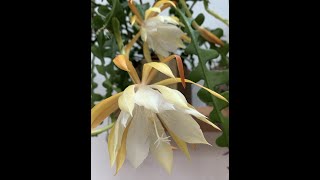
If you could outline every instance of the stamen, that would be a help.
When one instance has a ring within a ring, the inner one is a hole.
[[[165,133],[162,133],[161,138],[158,133],[156,124],[155,120],[153,120],[156,133],[157,139],[154,143],[154,144],[158,144],[156,146],[157,149],[158,147],[159,146],[161,142],[166,142],[164,143],[170,144],[168,143],[172,140],[169,140],[170,136],[165,137]]]

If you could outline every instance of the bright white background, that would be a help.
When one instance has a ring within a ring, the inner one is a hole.
[[[119,173],[115,176],[113,175],[116,169],[109,167],[109,161],[106,138],[106,133],[102,134],[97,137],[91,139],[91,180],[106,180],[110,179],[119,180],[137,179],[142,180],[181,180],[179,179],[188,180],[225,180],[229,179],[228,171],[227,167],[229,166],[229,155],[222,155],[227,152],[228,148],[220,148],[215,145],[215,139],[218,137],[219,133],[205,133],[206,139],[213,145],[212,147],[205,145],[198,145],[194,151],[189,145],[189,149],[191,156],[191,161],[188,161],[184,154],[178,150],[174,151],[174,162],[172,174],[168,175],[152,158],[150,155],[139,168],[135,169],[126,161]],[[206,17],[203,26],[206,27],[214,28],[221,27],[224,31],[224,35],[223,39],[229,41],[229,28],[225,25],[208,14],[204,9],[203,3],[199,0],[193,8],[195,16],[199,13],[203,13]],[[229,19],[229,1],[225,0],[210,0],[209,8],[213,10],[224,18]],[[204,104],[195,96],[192,100],[194,106],[200,106]],[[94,91],[101,94],[105,94],[105,90],[101,85]],[[103,81],[103,77],[98,74],[94,81]],[[198,88],[193,87],[193,93],[196,94]],[[153,0],[143,0],[143,2],[151,2],[152,5]]]

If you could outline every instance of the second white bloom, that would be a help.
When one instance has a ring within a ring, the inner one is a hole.
[[[155,16],[144,21],[144,25],[141,26],[141,36],[143,41],[148,43],[149,48],[153,49],[156,53],[164,57],[165,57],[169,56],[171,52],[175,52],[178,48],[185,48],[185,46],[182,41],[181,38],[185,33],[179,29],[176,25],[180,24],[174,19],[168,16]]]

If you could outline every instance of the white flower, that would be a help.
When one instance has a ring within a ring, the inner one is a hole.
[[[179,91],[160,85],[131,85],[124,90],[123,94],[119,97],[118,102],[121,112],[115,126],[119,129],[115,135],[120,138],[128,125],[128,132],[126,140],[126,156],[130,163],[136,168],[143,162],[150,152],[155,159],[164,167],[166,171],[171,172],[173,157],[172,148],[170,144],[169,138],[164,129],[167,129],[169,133],[179,139],[178,141],[182,141],[188,143],[198,143],[209,144],[205,139],[198,123],[193,119],[191,115],[204,120],[206,117],[193,108],[189,106],[184,96]]]
[[[185,46],[182,41],[181,38],[185,34],[182,30],[175,25],[179,24],[176,20],[168,16],[158,16],[160,15],[146,19],[141,27],[141,37],[143,41],[148,43],[149,48],[153,49],[156,53],[164,57],[170,56],[170,52],[174,52],[179,48],[185,48]]]
[[[111,166],[115,163],[117,164],[116,171],[117,173],[127,158],[134,167],[138,167],[144,160],[150,152],[157,161],[170,173],[172,168],[173,155],[169,137],[165,131],[165,128],[177,145],[188,157],[190,157],[186,143],[197,143],[208,144],[198,124],[192,117],[193,116],[218,129],[220,129],[188,103],[182,93],[178,91],[164,86],[171,84],[182,82],[183,83],[191,83],[205,89],[215,96],[223,100],[227,101],[224,97],[209,89],[187,79],[175,78],[170,68],[164,63],[156,62],[152,62],[144,64],[142,72],[142,80],[138,77],[137,73],[128,58],[123,55],[118,55],[113,61],[117,67],[128,72],[135,84],[128,86],[124,91],[114,95],[102,101],[91,109],[91,128],[94,129],[107,117],[113,112],[120,108],[121,111],[115,124],[112,128],[108,137],[108,148]],[[157,70],[171,78],[153,84],[149,84],[150,80],[155,76],[151,75]]]

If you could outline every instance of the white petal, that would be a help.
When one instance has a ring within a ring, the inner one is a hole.
[[[161,21],[165,23],[170,23],[175,25],[179,25],[179,22],[175,20],[175,19],[169,16],[158,16]]]
[[[179,138],[188,143],[198,143],[209,144],[205,139],[200,127],[196,121],[188,114],[177,111],[166,111],[164,112],[159,114],[160,120],[164,123],[165,123],[168,128],[169,129],[175,133]]]
[[[131,123],[129,127],[126,144],[127,158],[132,165],[133,167],[137,168],[144,160],[148,155],[149,151],[150,143],[149,135],[150,130],[152,127],[152,123],[149,119],[148,121],[148,116],[150,116],[150,114],[147,110],[146,112],[143,107],[138,107],[138,105],[135,109],[133,119],[132,117]]]
[[[135,85],[130,85],[124,90],[122,95],[120,96],[118,100],[119,108],[123,111],[129,112],[132,117],[132,112],[134,108],[134,103],[135,89],[134,91]]]
[[[121,144],[122,137],[126,126],[130,121],[130,114],[124,111],[121,111],[115,124],[114,142],[114,152],[115,152],[120,148]]]
[[[135,99],[134,100],[137,105],[145,107],[146,109],[150,109],[152,111],[156,113],[161,112],[165,110],[173,110],[174,108],[172,103],[167,102],[159,92],[147,86],[139,86],[139,87],[135,95]]]
[[[121,111],[118,117],[118,120],[117,121],[121,120],[120,121],[121,125],[124,127],[126,127],[130,121],[132,117],[131,118],[130,114],[124,111]]]
[[[159,144],[155,143],[156,142],[158,138],[155,131],[154,130],[151,134],[151,138],[150,149],[151,153],[153,156],[165,170],[169,173],[171,173],[173,160],[173,154],[171,146],[169,142],[160,141]],[[167,136],[161,123],[158,118],[155,117],[154,119],[154,123],[156,123],[157,130],[159,135],[163,135],[163,137],[167,137]]]
[[[158,31],[154,33],[148,33],[148,37],[153,43],[153,48],[156,52],[156,53],[160,54],[165,57],[169,56],[169,52],[174,52],[179,48],[179,44],[175,43],[177,42],[177,37],[171,37],[172,35],[177,36],[179,36],[179,34],[173,34],[174,32],[175,31],[171,28],[164,28],[158,27],[157,29]],[[176,26],[170,25],[174,27]],[[171,35],[169,34],[172,33]]]
[[[166,57],[171,53],[169,52],[174,52],[180,47],[184,48],[185,46],[181,40],[180,37],[185,33],[175,25],[173,24],[178,24],[175,20],[170,17],[164,16],[157,16],[152,18],[151,18],[146,21],[144,26],[147,36],[147,38],[146,38],[150,48],[152,48],[156,53]],[[172,24],[167,24],[170,23]]]
[[[217,129],[221,131],[221,129],[217,126],[207,119],[207,117],[199,112],[195,109],[194,108],[194,107],[190,105],[190,107],[186,108],[183,107],[183,108],[178,107],[176,108],[178,111],[186,113],[194,116],[200,120],[208,124]]]
[[[170,54],[170,52],[163,48],[161,47],[159,43],[158,44],[156,39],[155,42],[157,43],[152,43],[154,44],[153,47],[153,49],[150,45],[150,49],[151,47],[156,53],[157,54],[158,54],[164,57],[168,57]],[[150,42],[153,41],[153,39],[152,41],[150,37],[149,40],[150,38]],[[149,44],[149,41],[148,42]]]
[[[185,109],[184,112],[194,116],[198,118],[202,117],[205,118],[206,118],[206,116],[199,112],[195,109],[191,108],[189,108],[189,107]]]
[[[144,73],[149,73],[151,69],[146,67],[151,67],[164,74],[170,77],[174,78],[174,76],[170,68],[167,64],[160,62],[148,62],[150,63],[145,63],[143,67],[143,73],[146,74]]]
[[[147,40],[147,33],[145,29],[146,28],[141,28],[141,37],[144,42]]]
[[[172,89],[168,87],[160,85],[152,85],[151,87],[156,89],[160,91],[160,92],[167,101],[174,104],[174,105],[179,106],[186,108],[188,108],[188,103],[186,99],[183,94],[179,91],[174,89]]]

